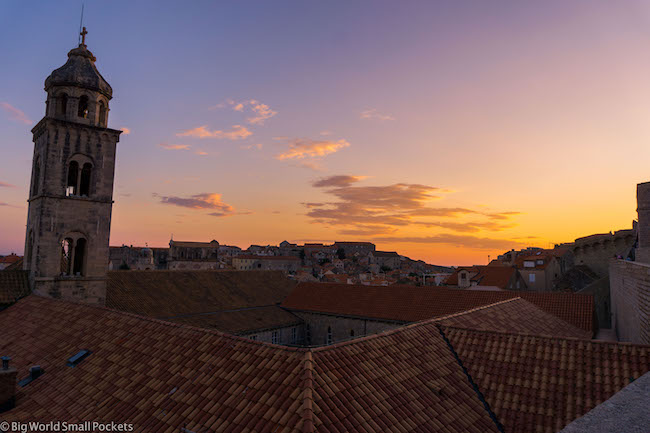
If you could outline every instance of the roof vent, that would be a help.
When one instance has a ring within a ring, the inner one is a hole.
[[[38,378],[39,377],[44,374],[44,369],[37,365],[30,368],[30,376],[18,382],[19,386],[23,387],[27,385]]]
[[[66,365],[70,367],[75,367],[79,364],[92,353],[92,352],[86,349],[82,349],[84,350],[81,350],[76,354],[70,358],[68,360]]]

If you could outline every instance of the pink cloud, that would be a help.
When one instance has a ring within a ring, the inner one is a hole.
[[[302,139],[293,139],[288,142],[288,150],[274,157],[279,160],[294,159],[302,159],[308,157],[322,157],[337,152],[342,149],[350,146],[350,143],[343,139],[337,141]]]
[[[395,120],[395,119],[392,115],[384,114],[379,113],[375,108],[371,109],[365,110],[360,113],[360,118],[363,119],[370,119],[383,120],[381,121],[388,120]]]
[[[130,128],[126,127],[122,127],[121,130],[123,131],[122,133],[123,135],[127,135],[131,133],[131,132]]]
[[[158,145],[163,148],[167,150],[188,150],[190,149],[190,145],[182,144],[175,144],[159,143]]]
[[[27,115],[21,110],[12,106],[12,105],[6,102],[0,102],[0,106],[8,113],[11,120],[28,125],[32,125],[33,121],[27,117]]]
[[[210,130],[206,125],[205,125],[175,134],[180,137],[185,137],[185,136],[197,138],[211,138],[222,139],[237,140],[246,138],[253,134],[246,127],[239,125],[234,125],[230,131],[214,130]]]
[[[3,182],[0,182],[0,187],[4,187],[13,188],[17,187],[15,185]]]

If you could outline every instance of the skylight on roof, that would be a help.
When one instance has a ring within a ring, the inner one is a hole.
[[[69,359],[66,365],[70,367],[75,367],[91,354],[92,352],[88,350],[84,349],[83,349]]]

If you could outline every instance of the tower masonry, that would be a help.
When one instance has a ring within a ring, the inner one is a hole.
[[[112,97],[112,89],[96,68],[94,55],[86,48],[84,27],[82,44],[68,52],[68,60],[63,66],[53,71],[44,83],[47,96],[45,115],[32,130],[34,149],[26,235],[24,269],[28,270],[33,291],[42,295],[99,304],[105,304],[106,278],[109,259],[109,240],[113,195],[116,147],[121,131],[108,128],[109,101]]]

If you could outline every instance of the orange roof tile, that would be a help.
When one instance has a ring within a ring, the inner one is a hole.
[[[443,327],[443,331],[507,432],[531,432],[550,433],[559,431],[566,425],[606,400],[633,380],[650,370],[650,346],[641,346],[622,343],[610,343],[567,338],[556,338]]]
[[[202,313],[178,316],[164,319],[173,322],[209,329],[214,329],[229,333],[238,334],[249,333],[301,324],[303,322],[301,318],[277,306],[264,306],[262,307],[255,307],[232,311],[222,311],[211,313]]]
[[[21,270],[5,270],[0,271],[0,306],[14,303],[19,299],[31,293],[28,277],[28,272]]]
[[[436,287],[422,287],[405,285],[375,286],[304,282],[297,285],[283,302],[282,306],[289,309],[322,312],[353,316],[409,322],[449,315],[512,298],[521,297],[541,309],[583,330],[593,332],[593,296],[573,293],[514,291],[478,291]]]
[[[436,319],[440,323],[446,326],[479,330],[519,333],[588,339],[592,337],[592,332],[575,327],[553,315],[545,312],[528,301],[518,297]]]
[[[31,365],[39,364],[46,373],[28,385],[17,389],[16,407],[2,414],[5,421],[50,421],[115,420],[134,424],[135,431],[166,432],[189,431],[260,432],[417,432],[444,431],[453,433],[470,432],[493,432],[497,429],[435,324],[413,325],[386,333],[318,349],[297,349],[256,342],[218,332],[165,322],[103,308],[43,298],[31,295],[0,313],[0,329],[5,330],[0,346],[0,352],[9,355],[22,378]],[[91,350],[91,354],[74,368],[66,366],[66,360],[81,349]]]

